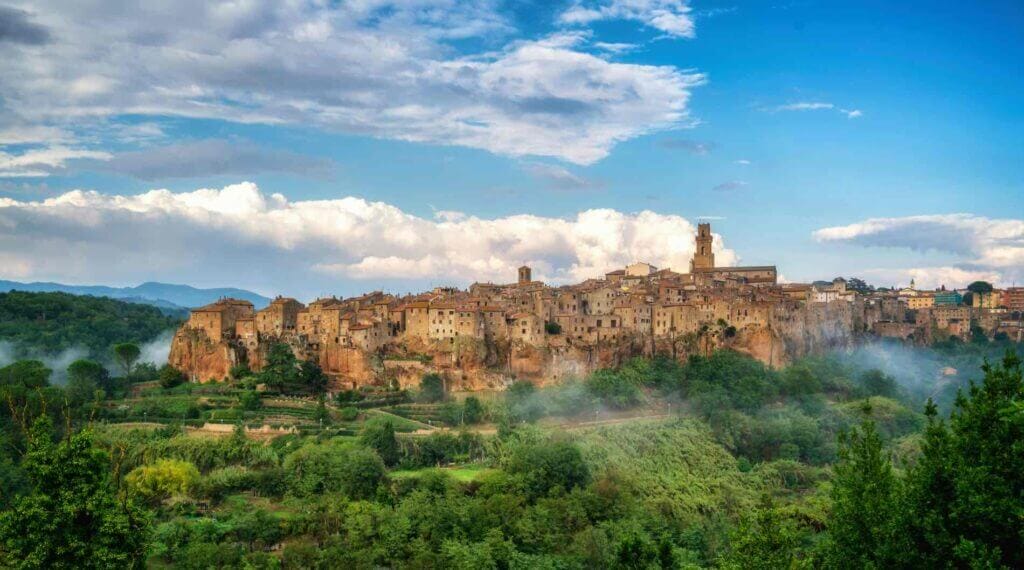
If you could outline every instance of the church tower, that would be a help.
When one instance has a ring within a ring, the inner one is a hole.
[[[519,285],[529,284],[532,280],[531,271],[530,267],[525,265],[518,268],[518,281]]]
[[[712,251],[713,238],[711,232],[710,223],[699,223],[696,239],[696,248],[691,262],[690,269],[691,273],[697,270],[714,268],[714,255]]]

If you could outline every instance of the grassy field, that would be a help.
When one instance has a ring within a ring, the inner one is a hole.
[[[458,482],[472,482],[490,473],[496,472],[498,470],[480,465],[466,465],[462,466],[440,469]],[[395,470],[390,472],[390,477],[397,480],[408,479],[413,479],[421,477],[428,470],[422,469],[414,470]]]

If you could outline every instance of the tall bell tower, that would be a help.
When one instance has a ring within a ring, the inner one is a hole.
[[[696,248],[690,266],[691,273],[697,270],[714,268],[714,255],[712,251],[713,239],[711,231],[710,223],[699,223],[696,239]]]

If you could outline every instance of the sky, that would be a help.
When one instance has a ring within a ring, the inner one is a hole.
[[[405,293],[434,286],[513,281],[519,264],[532,265],[535,277],[557,285],[597,276],[638,259],[685,272],[698,221],[712,222],[719,264],[776,265],[787,282],[858,276],[878,286],[960,287],[980,278],[1004,286],[1024,284],[1024,33],[1024,4],[1017,2],[878,2],[618,0],[513,0],[151,1],[0,1],[0,279],[126,286],[152,280],[207,287],[234,286],[307,299],[377,290]]]

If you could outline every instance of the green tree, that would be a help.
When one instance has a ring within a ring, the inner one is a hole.
[[[129,342],[115,344],[112,348],[113,353],[116,360],[123,369],[125,377],[129,377],[135,364],[141,355],[141,350],[137,344]]]
[[[991,283],[984,281],[977,281],[970,283],[966,288],[973,293],[990,293],[993,291],[993,287]]]
[[[950,421],[950,460],[955,496],[950,508],[958,540],[957,555],[964,561],[981,557],[1009,567],[1024,567],[1024,549],[1021,545],[1024,531],[1022,500],[1024,489],[1024,422],[1010,420],[1007,415],[1014,403],[1024,401],[1024,382],[1021,359],[1009,350],[1000,364],[983,366],[984,378],[980,385],[972,384],[967,393],[958,395]]]
[[[467,424],[477,424],[483,420],[484,412],[483,406],[480,400],[474,396],[468,396],[463,403],[463,421]]]
[[[143,568],[149,528],[147,515],[127,497],[118,497],[110,477],[110,462],[108,454],[95,446],[89,432],[80,432],[57,444],[53,442],[52,422],[44,416],[35,423],[23,467],[33,490],[15,501],[11,509],[0,514],[0,558],[8,568]]]
[[[419,399],[424,402],[434,403],[444,400],[445,396],[444,382],[440,375],[434,373],[425,374],[421,379]]]
[[[68,376],[66,390],[72,406],[80,406],[93,400],[97,389],[101,389],[109,395],[108,389],[110,388],[109,375],[105,368],[100,364],[90,360],[80,359],[71,363],[67,370]]]
[[[527,496],[534,498],[543,497],[556,487],[566,492],[578,487],[586,486],[590,479],[590,472],[578,448],[566,441],[542,441],[518,444],[503,465],[509,473],[521,477]]]
[[[353,448],[345,456],[339,473],[342,492],[354,499],[371,499],[376,493],[378,486],[385,482],[387,477],[384,463],[378,455],[372,450],[360,448]]]
[[[20,385],[27,389],[41,388],[49,385],[49,381],[52,370],[48,369],[40,360],[19,360],[0,369],[0,384],[13,385]]]
[[[260,381],[270,388],[281,391],[298,383],[299,369],[297,360],[289,345],[282,343],[277,343],[271,346],[266,357],[265,365],[259,374]]]
[[[158,375],[158,380],[162,388],[169,389],[175,387],[185,382],[186,378],[184,374],[179,370],[168,364],[164,364],[160,369]]]
[[[393,466],[397,464],[400,458],[399,447],[393,423],[390,418],[377,416],[366,423],[360,436],[361,443],[376,451],[386,466]]]
[[[782,513],[774,504],[770,496],[766,494],[762,496],[759,506],[750,516],[746,517],[740,525],[732,534],[730,552],[721,565],[726,568],[765,570],[793,568],[803,536],[796,522]]]
[[[618,409],[626,409],[637,405],[641,399],[640,387],[631,377],[621,374],[614,370],[608,369],[602,369],[594,372],[588,377],[585,384],[589,392],[599,399],[607,406]]]
[[[314,360],[306,360],[301,362],[299,369],[298,381],[304,389],[316,394],[323,394],[326,390],[328,383],[328,378],[319,365]]]
[[[536,392],[536,386],[531,382],[524,380],[514,382],[507,390],[505,397],[508,410],[509,420],[516,422],[533,422],[539,419],[544,413],[544,407]]]
[[[830,544],[826,561],[828,566],[838,568],[887,568],[898,564],[898,551],[895,547],[893,520],[896,508],[897,483],[881,439],[872,420],[865,419],[861,425],[840,437],[839,462],[835,465],[832,492],[832,517],[829,524]]]

